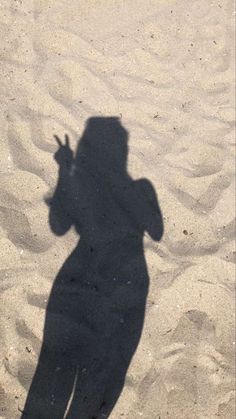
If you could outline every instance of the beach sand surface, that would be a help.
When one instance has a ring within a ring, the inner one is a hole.
[[[80,239],[73,227],[58,238],[49,225],[49,208],[45,200],[53,194],[58,180],[58,164],[53,157],[58,147],[54,135],[62,139],[67,133],[74,152],[90,117],[117,117],[129,135],[127,170],[133,181],[146,177],[156,191],[164,225],[161,241],[154,241],[148,233],[144,233],[144,249],[150,283],[146,302],[144,324],[140,340],[126,374],[123,389],[109,417],[115,419],[234,419],[234,356],[235,352],[234,317],[235,228],[234,127],[234,10],[232,0],[128,0],[124,1],[110,0],[2,0],[0,7],[0,125],[0,347],[0,419],[20,419],[38,361],[42,343],[47,305],[55,277]],[[33,419],[39,416],[25,416]]]

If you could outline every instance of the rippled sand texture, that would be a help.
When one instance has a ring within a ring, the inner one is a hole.
[[[69,133],[74,150],[88,118],[96,115],[119,116],[130,135],[128,169],[133,178],[147,177],[155,187],[164,219],[165,230],[162,242],[158,245],[145,236],[145,251],[151,283],[146,311],[145,325],[138,349],[126,377],[126,386],[110,418],[145,419],[234,419],[234,311],[233,300],[234,262],[234,225],[233,38],[233,6],[231,1],[181,0],[85,0],[2,0],[0,7],[1,106],[0,193],[0,312],[1,316],[0,335],[0,417],[10,419],[20,417],[38,358],[42,338],[45,310],[53,279],[77,242],[76,234],[72,231],[60,238],[54,236],[48,224],[48,209],[43,200],[57,184],[57,165],[52,156],[57,149],[52,135]]]

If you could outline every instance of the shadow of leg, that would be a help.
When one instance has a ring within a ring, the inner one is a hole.
[[[28,419],[26,418],[37,419],[63,419],[69,400],[73,386],[75,371],[70,362],[68,355],[62,356],[61,352],[58,356],[56,352],[49,351],[43,346],[40,356],[38,364],[28,396],[24,409],[24,412],[21,419]]]

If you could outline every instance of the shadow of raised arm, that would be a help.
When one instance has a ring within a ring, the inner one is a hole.
[[[53,196],[45,201],[50,207],[49,220],[50,226],[54,234],[60,236],[65,234],[69,230],[73,223],[72,217],[70,212],[68,195],[70,191],[71,173],[73,161],[73,152],[70,147],[69,141],[69,137],[65,134],[65,144],[63,144],[59,137],[55,135],[55,138],[59,147],[54,156],[54,158],[59,165],[58,182]]]

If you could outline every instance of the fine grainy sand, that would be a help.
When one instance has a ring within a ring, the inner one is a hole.
[[[2,0],[0,7],[1,106],[0,193],[0,355],[0,418],[15,419],[21,417],[37,363],[42,343],[46,310],[54,279],[78,242],[78,236],[73,226],[65,235],[56,236],[50,228],[47,197],[52,196],[58,180],[58,166],[54,158],[57,147],[54,134],[62,139],[68,133],[74,152],[90,117],[118,117],[129,134],[127,170],[133,181],[146,177],[156,191],[164,225],[164,232],[160,242],[152,240],[147,231],[144,236],[144,246],[150,284],[146,304],[144,325],[138,347],[127,371],[123,390],[109,418],[146,419],[234,419],[234,413],[234,224],[234,172],[233,21],[234,17],[233,2],[226,0],[211,1],[201,0],[83,0]],[[84,416],[78,414],[77,419],[92,419]],[[93,329],[86,331],[93,339]],[[38,418],[36,413],[24,418]],[[131,281],[133,263],[130,259]]]

